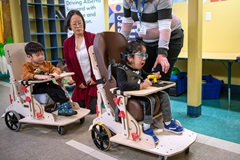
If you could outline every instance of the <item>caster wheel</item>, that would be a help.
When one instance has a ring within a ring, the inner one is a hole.
[[[189,146],[185,151],[186,154],[188,154],[190,149]]]
[[[97,148],[99,148],[101,150],[107,151],[110,147],[112,143],[111,143],[110,139],[111,135],[111,133],[107,126],[102,123],[98,122],[100,123],[98,123],[93,126],[91,134],[92,134],[92,139]]]
[[[64,133],[64,127],[62,126],[58,126],[57,131],[60,135],[63,135]]]
[[[79,120],[81,125],[82,124],[85,122],[85,117],[84,117]]]
[[[159,156],[157,160],[167,160],[167,157],[165,156]]]
[[[8,111],[5,115],[5,122],[8,128],[14,131],[18,131],[20,129],[21,125],[22,124],[18,121],[21,119],[19,114],[15,111]]]

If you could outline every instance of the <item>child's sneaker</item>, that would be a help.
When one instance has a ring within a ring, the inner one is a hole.
[[[157,143],[159,142],[159,140],[154,133],[152,128],[149,128],[143,132],[146,134],[152,136],[156,144]]]
[[[183,130],[183,127],[180,126],[176,124],[176,120],[174,119],[170,121],[172,122],[168,125],[167,126],[164,122],[164,129],[165,131],[169,131],[174,133],[177,134],[181,134]]]
[[[58,106],[58,115],[69,116],[76,115],[77,113],[77,111],[72,110],[72,107],[70,103],[68,102],[61,104]]]

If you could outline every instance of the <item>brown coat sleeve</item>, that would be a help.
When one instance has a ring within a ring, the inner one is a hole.
[[[34,74],[34,69],[31,64],[32,63],[27,62],[23,64],[22,69],[22,75],[21,76],[22,80],[26,80],[35,79],[33,78]]]
[[[61,74],[61,72],[60,68],[54,66],[54,64],[53,66],[51,62],[47,61],[44,63],[47,64],[43,67],[47,67],[46,70],[49,69],[49,73],[54,73]],[[45,68],[44,69],[45,71]]]
[[[49,74],[54,73],[61,74],[61,72],[60,68],[54,66],[51,62],[45,61],[45,62],[38,66],[34,66],[31,62],[26,62],[22,67],[22,74],[21,76],[22,80],[33,80],[34,78],[34,70],[37,68],[41,68],[45,71],[44,72]]]

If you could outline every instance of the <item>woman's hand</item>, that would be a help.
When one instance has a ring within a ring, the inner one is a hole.
[[[91,79],[90,80],[88,83],[90,87],[91,86],[96,84],[96,82]]]
[[[156,67],[159,63],[162,67],[162,72],[167,73],[170,67],[170,65],[166,57],[162,54],[158,54],[158,55],[154,64],[153,68],[157,68]]]
[[[91,79],[90,79],[88,83],[89,86],[95,85],[97,83]],[[87,87],[82,83],[79,85],[79,88],[84,89]]]
[[[81,83],[79,86],[79,88],[84,89],[87,87],[83,85],[85,84]]]

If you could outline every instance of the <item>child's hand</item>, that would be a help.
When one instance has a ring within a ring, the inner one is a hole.
[[[157,79],[161,78],[160,72],[156,72],[152,74],[156,75]]]
[[[55,73],[48,74],[55,77],[53,78],[57,79],[56,80],[60,78],[60,74],[59,76],[58,74],[54,72]]]
[[[53,78],[49,75],[34,75],[35,80],[36,79],[43,80],[49,80]]]
[[[152,83],[148,78],[146,79],[145,79],[143,83],[140,84],[140,89],[145,89],[153,84]]]

